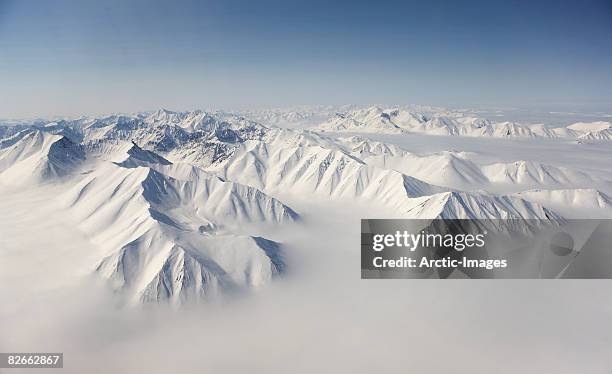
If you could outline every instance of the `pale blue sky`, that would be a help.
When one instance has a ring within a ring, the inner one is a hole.
[[[608,110],[612,109],[612,0],[560,1],[385,1],[254,1],[250,0],[156,1],[0,0],[0,117],[21,117],[87,114],[143,110],[165,107],[174,109],[268,107],[308,104],[414,103],[450,106],[514,106]]]

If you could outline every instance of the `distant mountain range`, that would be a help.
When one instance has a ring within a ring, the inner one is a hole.
[[[286,270],[283,244],[261,237],[259,228],[301,224],[300,212],[291,208],[281,197],[288,192],[309,200],[371,203],[394,211],[399,218],[520,218],[549,220],[554,223],[565,219],[553,207],[586,204],[591,208],[610,213],[612,198],[592,186],[608,183],[579,170],[522,160],[484,164],[473,161],[467,153],[451,151],[423,155],[410,152],[399,146],[372,140],[364,136],[331,136],[327,134],[348,132],[508,138],[519,137],[605,141],[610,139],[610,122],[578,123],[562,128],[493,121],[444,113],[431,115],[405,109],[353,108],[321,121],[321,114],[290,112],[259,113],[257,118],[267,118],[268,122],[310,122],[309,128],[284,128],[261,124],[243,114],[219,112],[174,112],[162,109],[151,113],[28,123],[0,127],[0,183],[11,186],[60,186],[59,192],[48,198],[59,200],[67,212],[79,220],[79,229],[92,238],[92,270],[135,302],[164,301],[179,303],[228,291],[262,286]],[[509,185],[507,194],[490,192]]]

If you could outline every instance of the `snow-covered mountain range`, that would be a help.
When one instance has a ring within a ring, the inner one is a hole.
[[[287,270],[286,245],[264,235],[283,227],[302,227],[303,214],[299,208],[315,201],[330,204],[354,204],[389,211],[389,216],[412,218],[521,218],[557,221],[572,217],[612,217],[612,169],[588,161],[588,155],[604,154],[610,143],[612,127],[608,122],[576,123],[563,127],[495,121],[431,108],[409,108],[349,107],[340,113],[328,107],[304,112],[296,111],[243,112],[238,115],[220,111],[173,112],[166,110],[128,115],[43,121],[0,126],[0,187],[16,189],[35,188],[48,190],[50,198],[78,223],[76,228],[91,241],[89,270],[105,279],[112,288],[133,302],[166,301],[176,304],[236,290],[259,288]],[[462,150],[453,145],[423,153],[401,142],[422,135],[433,135],[454,141],[467,137],[483,143],[482,148]],[[567,149],[586,155],[575,164],[536,156]],[[502,140],[504,147],[518,147],[516,153],[497,154]],[[374,139],[371,134],[390,136],[392,141]],[[526,147],[539,150],[534,154],[520,151]]]
[[[476,117],[460,112],[437,111],[431,112],[421,112],[399,108],[383,108],[375,106],[364,108],[360,108],[334,114],[326,121],[316,127],[319,131],[346,132],[409,133],[415,133],[433,135],[479,137],[527,137],[566,138],[582,140],[611,140],[612,123],[603,121],[588,123],[580,122],[563,127],[552,127],[539,123],[533,124],[504,121],[492,121],[488,119]]]

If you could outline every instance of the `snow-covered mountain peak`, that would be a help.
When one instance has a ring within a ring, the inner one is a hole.
[[[24,133],[11,144],[6,142],[4,149],[0,149],[0,178],[10,184],[36,183],[53,181],[68,175],[79,167],[85,160],[86,156],[82,145],[73,142],[65,136],[52,134],[41,130],[32,130]]]
[[[145,150],[138,146],[136,143],[132,142],[132,146],[127,152],[127,158],[120,163],[120,166],[127,167],[131,167],[146,166],[152,164],[167,165],[171,165],[172,163],[161,156],[151,151]]]

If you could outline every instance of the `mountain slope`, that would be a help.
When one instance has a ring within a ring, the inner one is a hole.
[[[559,189],[549,190],[540,189],[524,191],[515,195],[532,202],[545,205],[552,208],[570,218],[612,218],[612,198],[604,193],[595,189]]]
[[[211,169],[228,179],[252,185],[265,191],[292,191],[296,193],[310,193],[327,198],[339,198],[346,199],[363,198],[368,199],[375,198],[388,204],[395,204],[407,197],[423,196],[442,191],[439,187],[431,185],[395,171],[381,169],[369,166],[360,160],[343,152],[319,147],[271,147],[265,142],[249,142],[242,147],[228,160],[219,167]]]
[[[356,158],[340,151],[334,151],[319,147],[307,147],[270,149],[264,142],[249,142],[242,147],[216,171],[225,178],[250,183],[270,193],[277,191],[291,191],[305,196],[352,201],[361,200],[392,208],[399,216],[415,218],[482,218],[495,219],[516,218],[561,220],[560,216],[541,206],[516,197],[502,196],[457,192],[447,192],[444,188],[429,184],[393,170],[383,169],[371,166]],[[481,174],[475,174],[474,178],[482,178]]]
[[[20,139],[0,150],[0,177],[6,182],[12,184],[34,183],[49,182],[67,176],[77,169],[82,165],[86,158],[82,145],[74,143],[67,138],[59,135],[54,135],[41,131],[36,130],[25,133]]]
[[[492,196],[462,192],[447,192],[421,198],[415,206],[406,212],[407,216],[413,218],[442,219],[533,219],[550,220],[559,222],[564,219],[552,211],[538,204],[529,202],[521,198],[508,196]]]
[[[276,224],[296,220],[297,214],[281,203],[252,188],[222,181],[216,177],[207,175],[196,181],[180,181],[147,167],[124,167],[108,163],[96,168],[61,197],[70,213],[80,222],[79,228],[89,234],[98,249],[99,264],[95,267],[99,273],[110,280],[113,286],[129,295],[132,301],[163,300],[180,303],[191,297],[201,297],[227,290],[263,285],[282,270],[283,264],[278,244],[259,238],[232,233],[240,223],[266,222]]]
[[[584,173],[566,168],[547,165],[532,161],[522,161],[511,163],[499,163],[483,166],[482,169],[483,174],[493,183],[531,185],[572,185],[590,180],[590,177]]]

